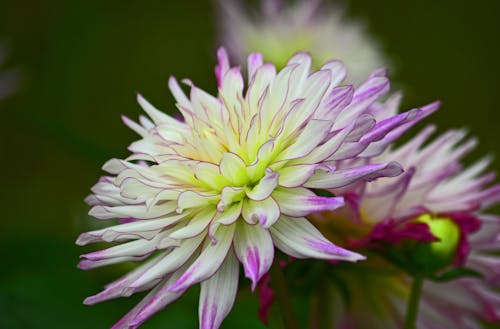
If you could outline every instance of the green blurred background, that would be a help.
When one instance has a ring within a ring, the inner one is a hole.
[[[95,225],[86,214],[89,208],[82,201],[101,173],[100,167],[109,157],[126,157],[126,146],[137,137],[120,122],[121,113],[135,119],[141,112],[134,98],[138,90],[161,110],[174,111],[173,100],[167,89],[167,76],[188,77],[211,93],[215,91],[213,72],[216,45],[215,6],[211,1],[161,1],[103,0],[99,1],[39,0],[0,0],[0,35],[11,49],[7,67],[16,67],[22,71],[22,85],[18,93],[0,103],[0,135],[3,170],[2,207],[0,237],[0,328],[108,328],[139,299],[133,297],[87,308],[80,303],[86,296],[95,293],[123,269],[105,269],[86,272],[75,269],[79,254],[88,250],[74,245],[75,236]],[[392,80],[405,91],[405,108],[441,99],[444,107],[432,117],[442,131],[452,127],[465,127],[482,142],[469,160],[477,159],[482,154],[498,155],[499,113],[500,42],[499,37],[500,1],[423,0],[419,1],[381,0],[346,1],[349,15],[366,20],[370,31],[382,42],[384,49],[396,65]],[[186,296],[147,323],[143,328],[197,328],[197,287]],[[257,301],[246,285],[235,308],[221,328],[264,328],[256,319]],[[500,171],[500,161],[496,161],[493,169]]]

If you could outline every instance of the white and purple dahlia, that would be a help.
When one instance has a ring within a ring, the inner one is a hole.
[[[148,290],[149,294],[116,324],[113,328],[136,328],[154,314],[179,297],[192,285],[201,283],[199,314],[200,329],[218,328],[232,307],[237,291],[240,262],[254,289],[261,276],[267,273],[274,260],[274,247],[295,258],[357,261],[365,257],[330,243],[305,217],[313,212],[336,209],[345,203],[342,197],[319,196],[312,190],[338,188],[363,180],[372,180],[378,177],[399,175],[403,169],[395,162],[370,163],[337,170],[332,164],[336,161],[380,153],[393,134],[405,129],[429,112],[429,107],[414,110],[378,121],[366,111],[389,90],[389,80],[378,71],[357,88],[341,84],[347,71],[339,61],[326,62],[319,71],[311,72],[311,57],[303,52],[295,54],[281,71],[277,72],[274,64],[264,63],[262,54],[254,53],[248,57],[248,85],[238,67],[230,67],[225,49],[219,49],[216,70],[219,92],[214,98],[187,80],[183,80],[190,90],[187,97],[174,77],[168,82],[183,118],[178,120],[156,109],[139,95],[137,100],[149,117],[140,116],[139,124],[123,117],[125,124],[143,137],[129,146],[131,154],[126,160],[111,159],[102,168],[110,174],[101,178],[86,201],[92,206],[90,215],[103,220],[120,220],[107,228],[81,234],[76,243],[82,245],[98,242],[115,242],[113,247],[83,255],[78,267],[88,269],[123,262],[143,262],[132,271],[109,285],[101,292],[86,299],[84,304],[91,304]]]
[[[299,0],[292,4],[279,0],[261,0],[261,10],[253,16],[251,11],[242,0],[219,0],[219,16],[218,20],[219,28],[219,41],[227,46],[231,56],[243,63],[247,55],[255,51],[261,52],[266,60],[270,60],[279,67],[284,66],[289,57],[298,50],[307,50],[311,52],[315,62],[313,65],[319,65],[328,60],[334,58],[341,60],[345,63],[349,73],[349,81],[356,83],[362,82],[371,71],[383,65],[388,66],[388,60],[384,58],[374,38],[369,36],[361,22],[353,21],[345,17],[344,11],[339,5],[333,6],[321,0]]]
[[[475,271],[480,275],[466,275],[444,282],[424,280],[416,326],[422,329],[451,329],[455,328],[480,329],[483,322],[500,323],[500,217],[484,214],[484,210],[500,201],[500,185],[491,185],[495,178],[495,173],[484,173],[491,159],[486,158],[467,168],[462,167],[461,160],[476,144],[474,138],[461,143],[466,134],[464,130],[449,131],[430,143],[425,143],[436,127],[429,126],[407,143],[369,159],[368,163],[377,163],[389,159],[397,161],[406,169],[405,173],[392,180],[381,179],[367,184],[360,183],[333,190],[335,194],[344,196],[349,207],[329,215],[322,215],[322,221],[327,217],[335,224],[339,218],[350,218],[351,225],[359,227],[361,232],[370,232],[368,236],[352,246],[358,245],[365,252],[372,247],[375,252],[382,245],[397,245],[409,239],[428,243],[434,263],[446,270],[466,268]],[[375,287],[376,294],[385,311],[377,314],[369,307],[335,312],[337,328],[364,328],[364,319],[371,319],[372,328],[402,328],[406,312],[405,301],[409,296],[411,280],[408,276],[401,273],[386,281],[393,287],[398,287],[397,293]],[[337,162],[339,168],[360,164],[360,159]],[[426,266],[433,266],[429,261],[415,258],[415,262],[425,262]],[[379,113],[393,113],[381,107]],[[356,314],[364,313],[363,318],[358,320]]]

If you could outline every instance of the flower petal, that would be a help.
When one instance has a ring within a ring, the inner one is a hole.
[[[209,279],[202,282],[201,287],[199,307],[199,317],[200,329],[215,329],[219,328],[221,323],[231,310],[235,300],[238,287],[239,275],[239,265],[234,255],[233,251],[230,251],[220,269]]]
[[[175,248],[147,271],[138,277],[137,277],[135,281],[130,284],[130,288],[139,287],[149,282],[162,278],[164,275],[175,271],[185,263],[193,254],[200,245],[207,234],[203,233],[190,239],[185,239],[180,243],[179,247]]]
[[[274,257],[274,247],[271,236],[268,230],[256,225],[249,225],[241,221],[237,223],[234,241],[233,243],[236,254],[238,258],[243,265],[245,272],[245,276],[252,281],[252,291],[254,290],[261,277],[268,272]]]
[[[325,211],[332,211],[344,205],[344,199],[341,197],[323,197],[315,195],[312,191],[304,188],[279,188],[273,192],[272,196],[279,205],[281,213],[282,214],[292,217],[302,217],[310,214],[314,212]]]
[[[300,258],[312,258],[334,260],[338,260],[357,261],[365,258],[359,254],[346,250],[335,245],[327,240],[307,219],[303,218],[298,219],[285,216],[281,216],[279,221],[276,222],[270,229],[275,246],[285,253],[293,257]]]
[[[279,206],[276,202],[272,197],[268,197],[268,198],[260,201],[256,201],[249,199],[245,199],[243,202],[242,215],[244,219],[248,224],[252,225],[257,223],[261,226],[267,228],[274,224],[278,219],[280,215],[280,211]]]
[[[235,229],[235,225],[228,226],[219,226],[215,235],[217,242],[216,244],[206,243],[201,254],[196,260],[174,285],[169,288],[169,291],[174,292],[179,292],[194,284],[205,280],[214,274],[219,268],[223,262],[225,260],[233,238]]]
[[[314,119],[309,121],[294,142],[287,148],[281,152],[275,160],[275,161],[288,160],[303,157],[309,153],[319,144],[327,137],[333,124],[331,121],[319,120]]]
[[[241,186],[248,181],[248,177],[246,169],[246,165],[244,161],[239,156],[234,153],[227,152],[222,155],[222,159],[220,163],[220,174],[224,177],[235,186]]]
[[[140,238],[150,240],[165,228],[177,222],[188,215],[187,211],[185,214],[164,218],[149,220],[141,220],[114,226],[81,234],[78,238],[76,242],[79,246],[102,241],[109,242],[122,241]]]
[[[185,265],[165,279],[160,283],[149,293],[143,298],[139,304],[138,304],[116,323],[111,329],[133,329],[137,328],[153,315],[164,308],[168,305],[176,300],[183,295],[184,291],[176,293],[169,292],[168,287],[172,285],[182,274],[186,269],[186,265]]]
[[[280,175],[278,182],[279,185],[285,187],[290,187],[290,188],[302,186],[314,173],[317,168],[322,165],[314,164],[304,164],[302,165],[297,165],[287,166],[279,170]]]
[[[278,184],[279,176],[279,172],[272,171],[271,169],[267,168],[265,171],[265,175],[252,189],[248,188],[246,190],[246,194],[250,199],[258,201],[266,199],[272,192]]]
[[[317,170],[313,176],[304,185],[305,187],[314,188],[329,188],[329,189],[342,187],[360,180],[370,181],[380,177],[392,177],[397,176],[403,172],[403,170],[399,164],[395,162],[391,162],[386,164],[371,164],[359,167],[336,170],[332,172],[321,170]]]
[[[180,240],[191,238],[202,233],[207,227],[216,214],[216,210],[215,207],[208,207],[203,209],[198,213],[182,228],[176,230],[169,235],[170,238]]]
[[[177,203],[177,207],[176,211],[181,214],[185,209],[199,207],[208,206],[206,205],[215,204],[213,203],[219,200],[219,196],[214,194],[208,194],[200,193],[188,190],[181,193],[178,198]]]

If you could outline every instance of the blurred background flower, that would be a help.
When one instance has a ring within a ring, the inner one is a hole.
[[[89,188],[101,174],[100,165],[110,157],[125,157],[124,141],[134,141],[136,135],[120,123],[120,115],[134,116],[138,111],[134,92],[139,91],[160,108],[174,113],[173,100],[166,92],[168,75],[187,76],[213,94],[216,90],[213,76],[214,50],[219,46],[216,35],[216,9],[213,1],[121,1],[0,0],[0,36],[7,40],[10,52],[4,69],[20,67],[27,81],[21,90],[0,102],[0,131],[3,169],[2,222],[0,230],[3,269],[0,273],[0,328],[109,328],[125,309],[133,307],[139,300],[133,297],[88,308],[81,303],[90,291],[98,291],[104,284],[130,268],[87,273],[76,269],[80,248],[73,245],[79,232],[89,229],[88,208],[83,202]],[[498,123],[497,81],[500,74],[498,33],[500,21],[500,1],[484,0],[477,4],[450,0],[406,2],[396,0],[370,1],[341,1],[347,18],[364,22],[368,32],[380,41],[384,52],[397,69],[390,79],[404,85],[405,98],[401,108],[408,108],[408,104],[424,104],[437,99],[443,100],[442,109],[432,116],[441,130],[466,126],[481,142],[465,162],[472,162],[484,154],[498,155]],[[192,316],[197,307],[199,291],[194,290],[147,323],[143,328],[163,328],[165,324],[177,328],[197,328],[197,318]],[[257,318],[258,301],[248,286],[240,289],[238,301],[221,328],[264,328]],[[500,161],[495,161],[490,169],[500,173]]]
[[[333,320],[338,328],[365,328],[371,323],[370,328],[402,328],[407,310],[406,301],[410,295],[412,281],[424,280],[416,328],[482,328],[482,322],[500,323],[500,296],[497,291],[499,284],[500,217],[486,214],[485,210],[500,202],[500,184],[492,185],[496,174],[484,172],[491,159],[485,158],[467,168],[463,167],[461,160],[477,143],[473,139],[460,143],[465,135],[464,131],[450,131],[431,142],[426,141],[436,127],[429,126],[407,143],[370,160],[376,162],[388,158],[401,162],[406,170],[404,174],[393,180],[381,179],[371,183],[334,190],[335,194],[344,196],[351,201],[347,207],[329,214],[319,214],[314,222],[320,226],[323,232],[331,232],[331,239],[342,245],[350,245],[362,253],[369,250],[368,262],[355,269],[339,266],[339,279],[334,299],[338,307]],[[363,281],[367,291],[371,292],[370,298],[357,294],[358,284]],[[366,284],[376,278],[385,278],[386,285]],[[399,295],[386,286],[400,286]],[[383,266],[368,266],[380,259]],[[342,292],[346,291],[349,297],[342,300]],[[372,273],[373,278],[365,277],[366,272]],[[383,117],[384,108],[377,111]],[[353,163],[339,163],[339,167]],[[368,300],[379,301],[376,305]],[[393,262],[393,267],[385,262]]]
[[[243,63],[246,56],[255,50],[263,53],[265,60],[274,62],[278,67],[282,67],[290,56],[298,50],[310,51],[314,58],[314,64],[318,67],[327,60],[334,59],[343,61],[348,70],[348,81],[358,83],[362,81],[376,68],[389,65],[374,37],[368,34],[362,20],[356,21],[346,16],[345,11],[338,1],[335,6],[330,2],[319,0],[302,0],[291,2],[280,0],[260,0],[260,8],[251,7],[247,1],[237,0],[218,0],[219,8],[218,19],[219,43],[226,45],[234,58]]]

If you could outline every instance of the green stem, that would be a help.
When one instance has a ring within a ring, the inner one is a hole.
[[[288,289],[283,271],[277,259],[272,266],[270,271],[271,277],[271,285],[274,289],[277,303],[281,312],[281,316],[286,329],[299,329],[298,324],[293,307]]]
[[[423,283],[424,279],[422,275],[416,275],[413,280],[410,294],[407,306],[405,322],[404,329],[416,329],[416,323],[418,312],[420,297]]]
[[[316,290],[316,292],[312,299],[310,314],[311,314],[311,328],[316,329],[333,329],[332,312],[333,311],[332,298],[329,283],[326,278],[322,278],[321,281]]]

